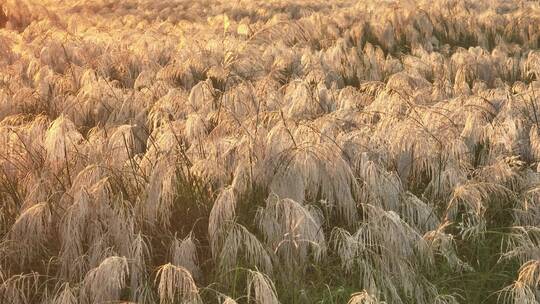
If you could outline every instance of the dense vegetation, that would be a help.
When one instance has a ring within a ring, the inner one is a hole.
[[[370,1],[125,0],[0,0],[0,303],[26,304],[117,303],[352,303],[424,304],[485,303],[535,304],[540,302],[540,41],[540,5],[537,1],[473,0]]]

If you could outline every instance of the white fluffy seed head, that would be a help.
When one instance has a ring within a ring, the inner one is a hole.
[[[297,267],[302,269],[307,261],[308,254],[313,253],[315,261],[318,262],[324,258],[326,251],[326,242],[322,227],[322,220],[319,213],[312,212],[304,206],[290,199],[280,199],[272,195],[267,201],[266,207],[260,210],[257,219],[269,245],[281,258],[281,262],[285,264],[291,270]]]
[[[182,240],[174,239],[172,243],[170,248],[170,252],[171,260],[173,265],[180,266],[188,270],[192,274],[193,278],[197,280],[201,277],[201,271],[198,265],[197,252],[196,244],[192,234],[189,234],[186,238]]]
[[[222,191],[218,196],[211,210],[209,218],[208,233],[213,256],[216,258],[220,250],[225,237],[224,233],[225,229],[223,228],[228,226],[230,222],[234,221],[236,205],[236,198],[233,189],[229,188]]]
[[[177,302],[195,304],[203,304],[199,294],[198,289],[194,281],[190,272],[186,269],[182,267],[173,265],[169,263],[160,267],[157,272],[156,281],[159,279],[158,290],[160,304],[172,304]]]
[[[125,257],[112,256],[103,260],[99,266],[89,271],[83,281],[83,285],[81,293],[81,301],[84,303],[94,303],[120,300],[121,291],[126,287],[126,280],[129,274],[128,262]]]
[[[52,212],[49,204],[45,202],[40,202],[24,210],[14,223],[9,234],[10,238],[19,249],[17,250],[20,254],[19,257],[22,264],[29,258],[32,258],[35,254],[39,254],[41,250],[46,244],[51,235],[53,222]]]
[[[55,169],[65,166],[68,161],[72,158],[77,151],[77,147],[83,139],[82,135],[78,132],[74,123],[64,116],[61,116],[54,121],[52,123],[45,135],[44,145],[47,152],[47,159]]]
[[[278,304],[280,303],[277,297],[277,293],[274,284],[268,276],[260,272],[256,271],[249,271],[248,282],[247,287],[248,291],[247,296],[248,300],[253,298],[256,303],[273,304]]]

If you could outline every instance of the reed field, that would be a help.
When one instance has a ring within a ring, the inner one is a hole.
[[[483,0],[354,1],[350,0],[0,0],[0,304],[92,304],[96,303],[189,304],[540,304],[540,5],[539,1]]]

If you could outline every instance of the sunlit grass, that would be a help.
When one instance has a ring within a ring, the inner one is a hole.
[[[538,100],[540,69],[540,5],[533,1],[423,1],[298,1],[132,0],[118,1],[0,0],[0,303],[27,304],[123,303],[322,304],[418,304],[495,303],[532,304],[540,302],[540,105]]]

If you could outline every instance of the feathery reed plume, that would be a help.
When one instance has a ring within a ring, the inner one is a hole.
[[[158,295],[159,293],[160,304],[175,303],[179,302],[184,303],[202,303],[197,287],[194,282],[191,273],[183,267],[173,265],[169,263],[160,267],[157,273],[156,280],[159,276]]]
[[[248,289],[247,297],[248,301],[254,297],[255,303],[274,304],[279,304],[275,287],[273,283],[268,276],[260,272],[250,270],[248,276],[247,291]]]
[[[322,213],[311,210],[290,199],[280,199],[276,195],[268,197],[266,208],[259,210],[258,219],[259,225],[264,234],[267,241],[281,259],[281,261],[286,267],[292,271],[297,267],[301,270],[305,265],[309,252],[313,253],[315,261],[319,262],[323,259],[326,252],[326,243],[322,227]]]
[[[195,280],[201,277],[201,270],[199,269],[196,248],[197,250],[192,233],[184,239],[180,241],[175,238],[172,243],[170,249],[170,253],[172,264],[176,266],[180,266],[184,268],[189,271],[192,275]]]
[[[42,202],[34,205],[25,210],[16,220],[11,229],[9,237],[17,246],[17,251],[20,255],[20,263],[22,264],[26,261],[42,251],[50,237],[50,233],[52,232],[52,214],[49,203]]]
[[[433,252],[444,257],[451,268],[458,270],[472,270],[472,268],[460,259],[456,251],[455,241],[453,235],[443,232],[450,224],[449,222],[445,222],[435,229],[428,232],[422,237],[427,241]]]
[[[527,285],[534,289],[540,287],[540,260],[531,260],[522,265],[519,272],[517,281]]]
[[[420,274],[413,273],[410,267],[417,267],[421,265],[432,267],[434,261],[433,251],[418,232],[407,224],[393,211],[385,211],[373,206],[366,206],[366,214],[368,221],[361,226],[353,235],[341,228],[335,228],[331,237],[334,248],[340,259],[342,268],[348,272],[359,271],[361,283],[370,294],[377,295],[382,294],[386,300],[399,302],[404,301],[398,290],[402,290],[406,294],[414,294],[418,302],[427,303],[432,296],[424,284]],[[399,278],[393,279],[384,274],[392,273]],[[417,293],[422,289],[424,293]],[[381,255],[376,253],[382,251]]]
[[[54,121],[53,121],[46,133],[44,143],[47,153],[47,157],[53,168],[57,170],[65,166],[67,170],[69,166],[68,163],[76,150],[78,145],[83,139],[80,133],[76,130],[76,126],[68,118],[61,116]]]
[[[348,304],[380,304],[385,303],[387,302],[382,302],[377,299],[378,298],[373,297],[370,295],[364,290],[365,291],[354,293],[352,294],[350,300],[349,298]]]
[[[34,272],[27,274],[14,275],[10,277],[5,276],[5,277],[0,276],[0,279],[2,279],[0,286],[0,300],[3,302],[17,304],[26,304],[33,303],[37,299],[36,295],[39,289],[39,274]]]
[[[255,236],[243,226],[235,222],[231,222],[223,228],[226,232],[225,238],[219,252],[217,260],[221,274],[226,274],[236,266],[241,260],[245,260],[249,265],[253,265],[265,273],[270,274],[272,273],[273,269],[271,257],[267,250]]]
[[[166,227],[170,224],[171,209],[174,203],[175,196],[176,192],[175,188],[177,184],[176,167],[166,158],[160,158],[154,166],[151,176],[149,178],[149,183],[147,187],[146,197],[143,206],[145,219],[152,225],[160,224]]]
[[[77,294],[75,290],[69,286],[69,283],[64,283],[58,291],[54,298],[52,302],[52,304],[74,304],[78,303]]]
[[[124,257],[111,256],[103,260],[99,266],[89,271],[83,280],[81,294],[81,301],[84,303],[90,303],[114,301],[119,300],[123,289],[126,287],[126,281],[129,274],[128,260]]]
[[[224,240],[226,237],[226,229],[222,228],[227,227],[228,223],[235,220],[236,198],[233,189],[229,188],[222,191],[218,196],[212,208],[209,216],[208,233],[213,257],[216,258],[223,245]]]
[[[133,240],[129,249],[129,253],[128,260],[130,268],[130,282],[131,298],[138,301],[144,302],[146,285],[149,281],[148,270],[151,258],[150,247],[141,233],[138,233],[136,237]]]
[[[220,303],[223,304],[237,304],[237,302],[233,299],[229,297],[225,296],[222,302]]]
[[[514,303],[533,304],[538,303],[536,295],[534,290],[527,285],[520,282],[516,282],[511,285],[504,288],[499,296],[497,300],[503,303]]]
[[[114,155],[114,163],[123,164],[129,159],[134,157],[134,155],[142,151],[142,147],[134,136],[133,130],[135,126],[128,125],[124,125],[116,128],[116,130],[110,135],[108,145],[108,151],[110,155]]]

